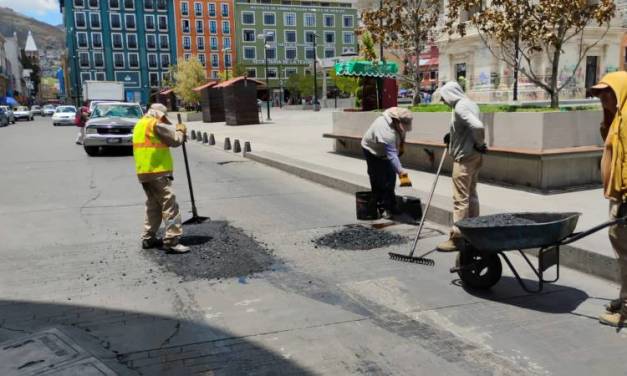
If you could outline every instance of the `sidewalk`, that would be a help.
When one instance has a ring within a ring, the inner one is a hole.
[[[323,139],[321,135],[332,131],[332,110],[324,110],[320,112],[288,111],[273,108],[271,112],[272,120],[259,125],[241,126],[227,126],[223,123],[211,123],[193,122],[188,124],[189,129],[214,134],[218,148],[222,147],[224,138],[239,139],[243,147],[245,141],[250,141],[253,151],[247,157],[271,165],[310,180],[348,192],[369,188],[365,162],[361,159],[332,153],[333,140]],[[488,184],[480,184],[478,188],[481,201],[482,214],[531,211],[568,212],[576,211],[583,213],[576,231],[581,231],[605,222],[608,216],[608,202],[603,198],[601,189],[596,189],[547,195]],[[561,264],[611,280],[616,280],[616,262],[606,231],[600,231],[568,247],[561,254]],[[452,205],[451,178],[443,175],[439,181],[428,220],[446,225],[450,223]],[[409,169],[414,188],[410,189],[397,189],[397,194],[414,195],[426,201],[435,174]]]

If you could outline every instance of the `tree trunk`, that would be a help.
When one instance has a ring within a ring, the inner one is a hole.
[[[550,84],[551,91],[549,93],[551,97],[551,108],[559,108],[559,96],[558,87],[559,71],[559,67],[561,52],[561,45],[556,45],[553,55],[552,67],[551,71]]]
[[[415,72],[415,84],[414,82],[415,91],[414,96],[412,101],[414,105],[421,104],[421,98],[420,94],[421,90],[420,67],[420,57],[421,47],[420,38],[416,36],[415,41],[415,52],[416,62],[415,67],[416,65]],[[416,31],[416,35],[420,35],[417,29]]]
[[[513,101],[518,101],[518,87],[519,65],[520,55],[519,57],[520,47],[520,38],[518,34],[515,41],[515,55],[514,76],[513,97]]]

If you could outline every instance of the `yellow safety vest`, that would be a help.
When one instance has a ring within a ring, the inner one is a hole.
[[[173,170],[173,160],[168,146],[162,142],[155,132],[155,128],[159,120],[151,116],[145,116],[134,126],[133,137],[133,151],[136,167],[137,175],[150,175],[171,173]]]

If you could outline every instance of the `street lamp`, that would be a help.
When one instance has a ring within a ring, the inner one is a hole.
[[[220,51],[222,51],[224,62],[225,60],[225,71],[226,77],[225,81],[228,81],[229,79],[229,67],[226,66],[226,53],[230,53],[231,52],[231,48],[224,48]]]
[[[315,33],[311,33],[312,37],[313,47],[313,62],[314,84],[314,101],[313,105],[314,111],[318,111],[319,109],[318,105],[317,84],[317,51],[316,42],[318,37],[320,36]]]
[[[270,95],[271,97],[269,81],[268,64],[268,48],[270,48],[268,41],[269,38],[274,36],[274,34],[270,32],[266,32],[266,33],[258,35],[258,38],[264,41],[265,68],[266,83],[268,95],[267,102],[267,120],[271,120],[270,113]]]

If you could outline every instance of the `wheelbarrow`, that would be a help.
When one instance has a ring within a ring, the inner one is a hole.
[[[570,213],[523,213],[501,214],[464,219],[456,223],[465,240],[465,245],[458,255],[455,267],[451,268],[451,273],[457,273],[465,286],[477,289],[489,289],[499,281],[502,275],[501,257],[504,260],[522,288],[529,293],[538,293],[542,291],[545,283],[553,283],[559,281],[560,259],[560,247],[572,243],[610,226],[627,223],[627,217],[607,222],[582,232],[574,232],[581,213],[572,212]],[[518,252],[522,257],[538,279],[537,287],[533,288],[521,278],[518,272],[506,254],[510,251]],[[538,249],[536,267],[531,261],[524,250]],[[545,279],[544,272],[555,265],[554,279]]]

